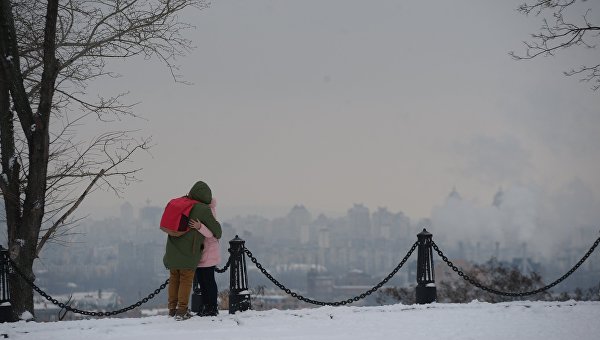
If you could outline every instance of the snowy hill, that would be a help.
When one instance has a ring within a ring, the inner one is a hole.
[[[530,302],[529,301],[493,304],[477,302],[464,304],[399,305],[372,307],[325,307],[313,309],[291,310],[251,311],[230,315],[223,311],[220,316],[205,318],[195,317],[189,320],[178,322],[166,316],[156,316],[134,319],[105,319],[46,323],[24,322],[0,324],[0,338],[26,340],[53,339],[68,340],[135,339],[152,340],[197,339],[217,340],[226,339],[278,339],[329,339],[352,340],[383,339],[438,339],[442,340],[463,339],[506,339],[549,340],[598,339],[600,332],[600,302]]]

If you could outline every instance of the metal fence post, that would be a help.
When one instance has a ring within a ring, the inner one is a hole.
[[[230,241],[230,246],[229,250],[231,258],[230,267],[230,278],[229,301],[229,314],[235,314],[235,312],[251,309],[250,292],[248,288],[248,280],[245,253],[245,241],[240,238],[236,234],[235,238]]]
[[[426,304],[434,302],[438,299],[437,298],[434,271],[432,243],[432,234],[423,229],[423,231],[417,235],[418,237],[418,247],[417,270],[416,304]]]
[[[0,323],[12,321],[12,307],[10,302],[9,271],[9,257],[8,250],[0,246]]]

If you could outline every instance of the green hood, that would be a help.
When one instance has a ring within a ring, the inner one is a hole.
[[[201,181],[197,181],[191,189],[188,196],[190,198],[201,202],[206,204],[210,204],[212,199],[212,195],[211,190],[207,184]]]

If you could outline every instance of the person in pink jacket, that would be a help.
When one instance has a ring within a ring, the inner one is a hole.
[[[189,224],[191,228],[197,229],[205,238],[202,247],[203,248],[202,255],[195,273],[195,279],[199,284],[202,297],[202,305],[198,314],[200,316],[214,316],[218,315],[218,303],[217,305],[218,290],[215,278],[215,268],[220,262],[220,246],[219,242],[222,232],[220,228],[213,233],[207,227],[197,220],[192,220]],[[214,216],[216,216],[215,207],[216,209],[216,201],[214,197],[209,205]]]

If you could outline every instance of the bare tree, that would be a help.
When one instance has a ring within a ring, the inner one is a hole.
[[[87,93],[87,86],[96,79],[119,76],[106,69],[107,61],[133,57],[158,58],[168,67],[175,81],[179,81],[176,58],[189,52],[192,43],[181,35],[190,25],[180,22],[177,15],[190,8],[204,9],[208,4],[201,0],[0,0],[0,144],[2,173],[0,177],[0,189],[5,204],[8,244],[11,258],[30,281],[35,279],[32,269],[34,261],[48,242],[60,242],[77,220],[74,213],[89,193],[99,188],[113,191],[118,196],[128,183],[135,181],[139,168],[131,165],[132,156],[139,151],[149,149],[150,138],[136,138],[134,131],[108,130],[90,138],[76,135],[81,124],[101,124],[120,119],[124,116],[137,117],[131,104],[123,104],[124,93],[94,98]],[[33,314],[33,290],[20,276],[13,273],[10,277],[11,301],[15,318],[27,310]]]
[[[499,263],[496,259],[491,259],[484,264],[474,266],[467,270],[463,270],[467,276],[475,279],[485,286],[507,292],[522,292],[534,290],[544,285],[541,276],[534,272],[527,274],[521,272],[516,268],[503,263]],[[449,280],[442,280],[436,282],[437,288],[437,301],[447,303],[467,303],[476,300],[494,303],[520,299],[513,297],[504,297],[481,289],[474,286],[470,283],[457,276]],[[390,303],[401,302],[405,304],[415,304],[415,288],[397,287],[389,287],[379,292],[377,298],[378,303]],[[550,293],[543,292],[527,297],[531,300],[546,300],[550,298]]]
[[[544,286],[541,276],[537,272],[523,273],[515,267],[507,264],[498,262],[494,257],[484,264],[478,265],[474,265],[471,269],[464,271],[468,276],[475,279],[485,286],[501,291],[513,293],[531,291]],[[448,281],[441,280],[438,284],[438,302],[462,303],[469,302],[476,299],[482,301],[494,303],[506,301],[510,301],[522,299],[522,297],[508,297],[492,293],[478,288],[460,278],[456,277],[456,279]],[[546,300],[550,298],[550,293],[546,292],[542,292],[537,294],[528,296],[527,299],[532,300]]]
[[[518,11],[523,14],[543,17],[539,32],[531,34],[531,40],[524,42],[526,49],[525,54],[518,54],[513,51],[509,54],[516,60],[532,59],[540,56],[552,56],[561,50],[578,47],[588,49],[595,49],[600,37],[600,23],[597,16],[592,16],[592,9],[582,3],[587,0],[573,0],[531,0],[518,7]],[[589,65],[582,65],[563,72],[567,76],[580,76],[580,80],[591,84],[594,91],[600,89],[600,64],[593,63]]]

